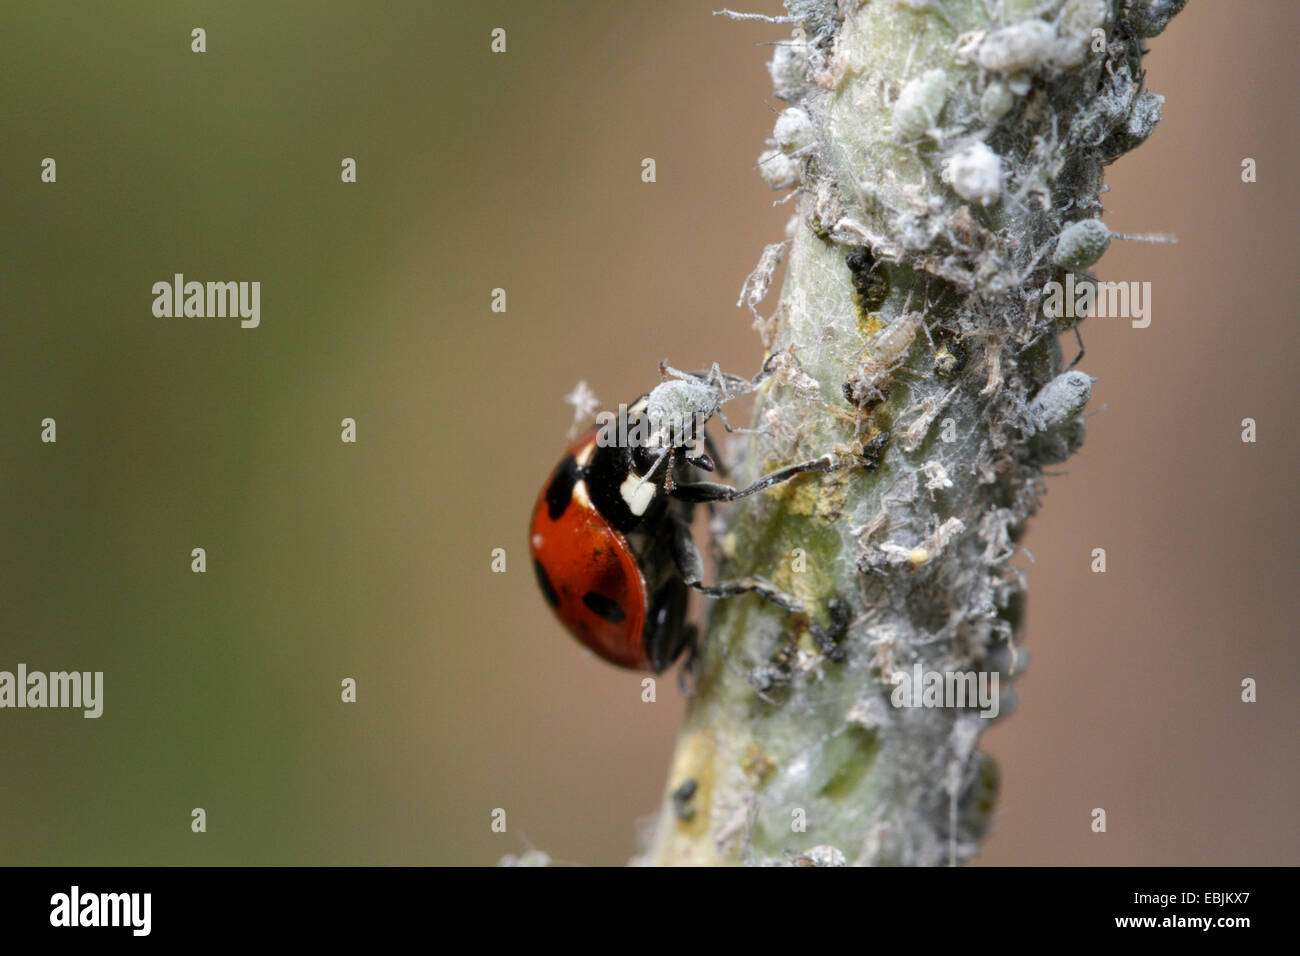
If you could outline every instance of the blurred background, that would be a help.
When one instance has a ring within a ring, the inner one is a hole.
[[[656,383],[658,360],[752,372],[763,356],[736,295],[766,242],[779,240],[793,206],[777,206],[753,167],[775,116],[765,61],[787,28],[712,18],[710,3],[79,3],[6,4],[0,15],[0,253],[4,333],[0,380],[0,669],[104,671],[103,717],[58,710],[0,710],[0,864],[487,864],[535,844],[563,862],[621,864],[635,851],[638,822],[656,809],[684,702],[668,680],[653,706],[639,702],[639,676],[601,665],[563,634],[538,596],[525,549],[531,502],[562,449],[573,411],[562,400],[581,378],[612,405]],[[1097,377],[1086,446],[1055,475],[1029,534],[1028,673],[1018,682],[1019,710],[983,738],[1002,768],[1003,792],[979,864],[1272,864],[1300,862],[1295,463],[1295,87],[1292,43],[1300,13],[1284,0],[1192,4],[1150,47],[1148,85],[1168,98],[1158,132],[1108,171],[1107,222],[1116,231],[1176,233],[1178,246],[1116,242],[1098,268],[1103,279],[1153,282],[1152,326],[1088,322],[1084,370]],[[151,285],[178,272],[197,280],[260,280],[262,322],[153,317]],[[1089,811],[1106,807],[1110,832],[1091,834]],[[1108,574],[1089,573],[1092,548],[1107,548]],[[1243,677],[1259,681],[1258,703],[1239,702]],[[57,184],[40,183],[42,158],[57,159]],[[1257,419],[1258,443],[1240,442],[1242,418]],[[39,441],[43,418],[57,419],[57,444]],[[357,444],[340,442],[342,418],[357,420]],[[342,158],[357,159],[357,183],[340,182]],[[1257,160],[1258,183],[1241,183],[1242,158]],[[489,52],[494,27],[507,29],[507,53]],[[357,680],[357,704],[339,701],[343,678]],[[192,28],[206,29],[207,53],[190,52]],[[190,832],[192,808],[206,809],[207,833]],[[190,572],[194,547],[207,549],[207,573]],[[508,811],[508,833],[490,831],[493,809]],[[642,158],[656,159],[657,183],[641,182]],[[491,312],[492,289],[506,289],[507,312]],[[496,547],[507,549],[507,572],[490,571]]]

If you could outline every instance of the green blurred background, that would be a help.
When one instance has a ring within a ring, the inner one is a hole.
[[[563,635],[536,594],[524,548],[531,499],[561,450],[571,411],[560,399],[581,378],[613,405],[654,383],[659,359],[753,371],[762,355],[735,296],[765,243],[779,239],[793,206],[777,206],[752,167],[774,120],[765,60],[786,29],[712,18],[709,3],[57,3],[7,4],[0,13],[0,198],[4,332],[0,379],[0,669],[105,671],[105,716],[90,721],[71,711],[0,711],[0,864],[489,863],[534,843],[565,862],[621,863],[634,851],[637,821],[656,808],[683,703],[668,681],[654,706],[640,703],[638,676],[602,666]],[[1030,534],[1029,673],[1019,682],[1020,710],[984,738],[1003,768],[1004,794],[980,863],[1297,863],[1296,541],[1295,537],[1294,78],[1294,4],[1194,4],[1151,46],[1149,85],[1169,98],[1155,138],[1109,171],[1108,221],[1115,230],[1177,232],[1177,247],[1115,243],[1101,277],[1154,282],[1152,327],[1090,323],[1084,369],[1097,376],[1087,445],[1057,478]],[[262,282],[262,326],[244,331],[234,319],[153,318],[151,285],[172,277]],[[1260,703],[1237,703],[1242,676],[1260,680]],[[1088,811],[1107,807],[1111,832],[1090,834]],[[1237,440],[1244,416],[1259,420],[1258,445]],[[1109,574],[1088,573],[1095,546],[1108,548]],[[1242,157],[1258,160],[1259,183],[1240,183]],[[58,444],[39,442],[42,418],[58,420]],[[339,702],[342,678],[358,680],[358,703]],[[40,161],[57,159],[58,184],[40,183]],[[492,28],[507,29],[507,53],[488,52]],[[340,442],[342,418],[357,419],[358,444]],[[342,158],[357,159],[358,183],[340,183]],[[208,832],[190,833],[191,808],[206,808]],[[190,573],[193,547],[207,549],[207,574]],[[207,53],[190,52],[192,28],[207,30]],[[507,573],[489,571],[494,547],[507,549]],[[490,832],[495,807],[508,810],[508,833]],[[494,287],[507,289],[507,313],[489,310]],[[656,158],[658,182],[640,182],[645,156]]]

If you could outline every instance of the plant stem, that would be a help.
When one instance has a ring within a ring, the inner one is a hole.
[[[1010,565],[1026,520],[1040,502],[1043,466],[1062,461],[1081,443],[1090,378],[1063,366],[1058,338],[1074,321],[1049,314],[1043,287],[1071,270],[1080,289],[1109,235],[1082,227],[1058,249],[1058,237],[1071,223],[1100,217],[1101,167],[1144,140],[1158,122],[1161,99],[1143,89],[1144,38],[1156,35],[1181,4],[1158,0],[871,0],[786,0],[800,22],[771,65],[777,95],[789,104],[759,165],[771,184],[798,187],[799,208],[786,249],[770,248],[745,290],[751,309],[760,301],[780,251],[789,258],[778,308],[755,322],[780,371],[759,393],[754,424],[761,433],[740,440],[737,482],[836,447],[866,458],[833,474],[804,476],[736,505],[718,539],[723,576],[759,574],[798,597],[823,625],[834,597],[851,608],[842,663],[829,660],[789,614],[755,596],[716,603],[659,821],[643,861],[660,864],[821,863],[936,865],[967,861],[987,828],[997,789],[996,767],[975,748],[990,710],[1010,711],[1024,577]],[[997,692],[987,706],[898,706],[898,675],[972,673]],[[696,792],[675,812],[672,792],[692,779]]]

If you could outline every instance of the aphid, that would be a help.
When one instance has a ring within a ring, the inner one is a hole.
[[[698,479],[698,471],[714,472],[716,454],[703,425],[716,414],[730,431],[721,406],[738,395],[753,390],[773,369],[774,355],[752,381],[723,373],[715,366],[706,374],[682,373],[661,364],[662,384],[616,414],[604,413],[595,426],[572,444],[540,492],[532,513],[530,547],[539,587],[558,618],[575,637],[601,657],[619,666],[661,672],[695,643],[695,629],[685,621],[688,587],[715,598],[754,592],[793,613],[806,613],[803,604],[757,575],[711,585],[703,583],[703,562],[690,534],[692,507],[698,503],[729,502],[752,495],[808,472],[831,472],[849,461],[835,452],[780,467],[744,488]],[[835,640],[812,622],[808,627],[825,647]]]
[[[909,80],[900,93],[892,108],[892,121],[893,135],[899,142],[906,143],[919,139],[923,134],[937,126],[947,97],[949,83],[946,73],[939,69],[932,69]]]
[[[1091,218],[1072,222],[1061,230],[1052,259],[1053,264],[1063,269],[1078,271],[1095,264],[1107,250],[1113,234],[1100,219]]]
[[[888,326],[874,335],[868,342],[857,368],[844,384],[843,389],[846,400],[864,411],[869,411],[889,397],[888,384],[894,373],[904,362],[922,322],[922,313],[905,313]]]
[[[1045,64],[1049,59],[1056,43],[1056,32],[1053,26],[1041,19],[1031,18],[991,31],[982,37],[975,55],[976,62],[986,70],[1010,74],[1034,70]]]
[[[799,107],[792,107],[780,113],[774,125],[773,138],[777,146],[785,152],[797,154],[806,151],[812,147],[815,137],[815,130],[811,120],[806,111]]]
[[[956,393],[958,387],[954,386],[943,396],[937,399],[932,396],[926,396],[920,400],[920,414],[903,430],[902,446],[906,452],[912,452],[921,445],[940,411],[948,404]],[[913,406],[903,413],[907,414],[917,407]]]
[[[988,206],[996,202],[1001,194],[1003,174],[1000,157],[983,142],[975,142],[953,154],[945,160],[944,178],[958,195],[968,201]]]

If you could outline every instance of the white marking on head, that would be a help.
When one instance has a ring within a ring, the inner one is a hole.
[[[575,456],[575,461],[579,467],[584,468],[589,464],[596,447],[596,440],[593,439],[584,446]]]
[[[644,514],[653,499],[656,492],[656,486],[650,482],[645,482],[643,477],[631,471],[620,486],[620,494],[631,512],[635,515],[640,516]]]
[[[572,498],[584,507],[591,508],[592,504],[584,480],[580,480],[575,483],[572,493]]]

